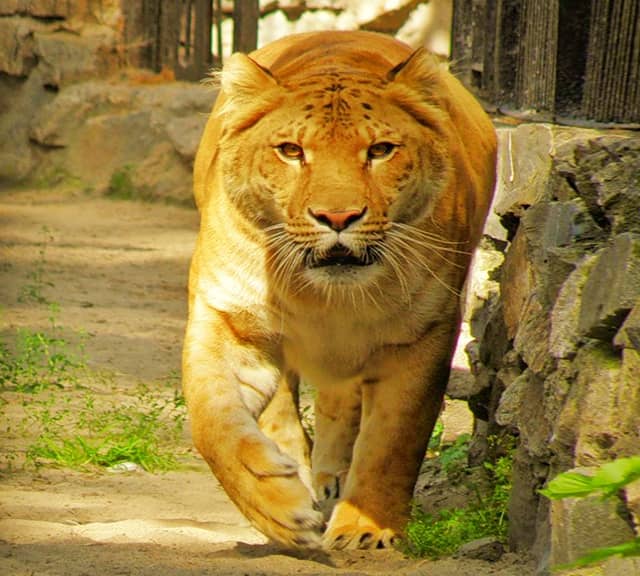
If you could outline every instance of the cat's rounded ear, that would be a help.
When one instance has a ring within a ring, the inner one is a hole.
[[[387,77],[388,81],[395,84],[401,84],[426,96],[430,94],[437,83],[440,74],[442,70],[441,65],[433,54],[422,48],[417,48],[408,58],[397,65],[388,72]]]
[[[279,105],[286,93],[268,69],[262,66],[250,57],[242,53],[235,53],[226,62],[223,68],[216,76],[221,89],[222,105],[218,108],[217,115],[226,117],[225,126],[237,131],[250,126],[267,113]]]
[[[220,74],[220,84],[222,89],[227,97],[233,99],[237,98],[244,99],[249,99],[268,90],[277,86],[277,82],[269,70],[263,67],[248,56],[242,53],[234,53],[226,62]]]

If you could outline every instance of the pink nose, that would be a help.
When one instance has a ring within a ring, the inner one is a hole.
[[[365,208],[350,210],[334,211],[319,209],[308,209],[311,216],[320,223],[327,226],[335,231],[341,231],[345,229],[364,215],[366,211],[366,206]]]

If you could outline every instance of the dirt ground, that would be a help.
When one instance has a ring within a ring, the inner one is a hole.
[[[326,574],[384,574],[446,576],[530,576],[534,568],[516,555],[506,554],[496,563],[464,558],[434,561],[410,559],[395,551],[355,552],[287,551],[264,541],[233,506],[194,452],[178,471],[154,474],[140,470],[129,472],[81,472],[49,467],[4,466],[0,468],[0,575],[163,575],[202,574],[255,575]],[[86,355],[93,370],[109,370],[126,389],[128,384],[163,382],[179,387],[180,350],[186,315],[186,284],[189,257],[194,244],[198,219],[195,210],[164,205],[112,200],[68,192],[0,191],[0,333],[4,336],[21,327],[40,330],[47,322],[40,305],[18,300],[37,268],[46,280],[45,296],[60,306],[59,321],[64,327],[87,332]],[[9,432],[12,423],[6,420],[0,431],[0,453],[21,449]],[[105,389],[103,395],[116,404],[122,398]],[[188,429],[182,442],[189,446]]]

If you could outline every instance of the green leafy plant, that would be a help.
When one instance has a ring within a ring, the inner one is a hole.
[[[107,195],[114,198],[129,200],[138,197],[139,193],[133,181],[134,166],[130,164],[126,164],[120,169],[115,171],[111,176],[107,192]]]
[[[0,342],[0,389],[14,390],[20,392],[37,393],[51,387],[61,387],[67,384],[77,383],[79,373],[87,368],[84,356],[84,346],[85,334],[76,332],[77,342],[74,346],[64,336],[64,330],[57,321],[59,307],[55,304],[49,304],[49,328],[45,331],[33,331],[25,329],[17,329],[13,353],[6,342]]]
[[[48,299],[44,296],[43,291],[47,286],[52,287],[53,283],[45,279],[46,254],[47,246],[54,239],[49,229],[46,226],[42,228],[43,239],[39,244],[39,256],[33,268],[28,272],[27,277],[28,281],[22,288],[19,296],[18,301],[22,303],[27,303],[32,302],[40,304],[48,304]]]
[[[562,473],[555,477],[540,493],[550,499],[582,498],[594,495],[600,495],[604,498],[614,497],[626,486],[640,478],[640,456],[625,458],[620,458],[599,467],[593,476],[590,476],[576,472],[568,472]],[[613,546],[599,548],[590,552],[571,564],[558,567],[561,569],[585,566],[600,562],[614,556],[630,557],[635,556],[640,556],[640,537],[637,537],[628,542]]]
[[[136,183],[135,175],[136,173],[136,166],[132,164],[127,164],[112,173],[106,192],[106,196],[113,199],[122,200],[131,200],[147,202],[153,202],[161,199],[167,204],[184,205],[193,206],[193,199],[185,199],[159,198],[152,189],[142,183]]]
[[[462,434],[455,439],[454,443],[444,448],[439,455],[439,460],[443,469],[447,475],[453,475],[462,471],[467,465],[468,453],[470,438],[470,434]]]
[[[444,424],[442,420],[438,419],[435,424],[429,440],[428,448],[428,452],[433,453],[438,452],[440,448],[442,443],[442,439],[444,431]]]
[[[483,496],[478,491],[476,501],[461,509],[446,509],[434,514],[426,513],[418,507],[414,507],[411,518],[406,530],[408,552],[412,555],[436,558],[453,554],[461,545],[469,541],[489,536],[502,540],[506,539],[508,525],[506,513],[511,485],[512,458],[510,454],[499,458],[493,463],[485,463],[484,467],[489,476],[491,488],[488,494]],[[453,450],[450,462],[460,462],[462,452],[466,462],[466,453],[462,447],[468,445],[468,438],[462,440]]]

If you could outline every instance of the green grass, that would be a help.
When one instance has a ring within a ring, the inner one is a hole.
[[[453,444],[440,452],[439,459],[443,471],[450,477],[457,475],[464,471],[467,467],[468,450],[471,437],[469,434],[462,434],[455,439]]]
[[[123,463],[134,463],[149,471],[164,471],[178,467],[176,448],[181,437],[186,413],[182,397],[175,393],[171,396],[152,391],[146,387],[140,387],[134,396],[126,399],[116,407],[104,406],[104,399],[91,391],[84,391],[74,398],[75,402],[46,399],[40,402],[31,402],[26,408],[26,421],[31,429],[37,430],[37,438],[29,446],[26,453],[27,462],[39,466],[49,464],[78,469],[97,467],[111,468]]]
[[[48,299],[44,296],[43,291],[47,286],[51,287],[54,284],[45,279],[46,250],[49,243],[54,239],[49,229],[46,226],[42,228],[43,240],[38,244],[39,248],[39,256],[33,268],[27,273],[27,281],[22,287],[18,300],[21,303],[49,304]]]
[[[133,182],[133,175],[135,171],[135,167],[131,164],[127,164],[112,174],[107,191],[107,196],[118,199],[129,200],[141,197],[141,194]]]
[[[13,346],[0,341],[0,390],[14,402],[19,402],[22,408],[21,433],[31,440],[26,450],[26,462],[38,466],[46,464],[80,469],[92,467],[109,467],[125,462],[132,462],[150,471],[167,470],[177,466],[175,449],[181,436],[186,414],[183,398],[171,389],[158,385],[154,391],[149,386],[139,386],[134,395],[119,395],[112,382],[106,381],[87,367],[84,357],[84,341],[81,337],[75,345],[63,336],[63,331],[52,311],[49,331],[33,331],[22,329],[16,331]],[[96,392],[89,387],[98,384],[111,389],[107,394]],[[9,401],[4,399],[5,408]]]
[[[505,542],[508,528],[507,508],[511,485],[512,455],[499,457],[495,463],[485,463],[484,467],[490,481],[489,494],[483,495],[476,489],[476,500],[464,508],[458,509],[446,509],[434,514],[426,513],[416,505],[412,511],[412,517],[406,528],[407,544],[407,552],[413,556],[437,558],[452,555],[466,542],[489,536]],[[461,467],[466,466],[466,456],[469,439],[466,435],[459,438],[451,447],[443,449],[439,457],[442,468],[448,476],[460,473]]]
[[[119,200],[134,201],[151,202],[159,200],[150,189],[143,185],[139,185],[135,183],[136,166],[132,164],[126,164],[112,173],[106,193],[107,198]],[[190,205],[188,201],[184,202],[165,198],[161,200],[166,204]]]
[[[61,388],[70,384],[76,384],[80,375],[86,371],[84,349],[85,333],[76,333],[77,344],[73,345],[64,336],[64,330],[59,324],[57,318],[60,308],[54,304],[49,304],[48,330],[37,330],[17,329],[12,347],[6,341],[0,341],[0,390],[11,390],[24,393],[37,393],[53,387]]]
[[[149,471],[162,471],[177,467],[176,448],[181,437],[187,412],[183,399],[175,390],[173,374],[168,378],[167,385],[139,386],[133,394],[117,390],[113,380],[88,368],[85,350],[86,334],[64,328],[59,321],[60,310],[58,305],[48,302],[41,294],[46,282],[44,274],[39,271],[29,277],[28,289],[23,291],[33,303],[47,311],[47,329],[35,330],[23,328],[7,333],[0,341],[0,412],[7,434],[26,446],[21,459],[17,453],[5,451],[4,458],[9,469],[22,460],[25,465],[41,466],[46,465],[83,469],[108,468],[124,463],[133,463]],[[44,270],[44,249],[37,270]]]
[[[84,184],[81,178],[73,174],[67,169],[61,166],[51,166],[43,172],[41,171],[35,179],[31,181],[36,188],[45,189],[49,189],[61,186],[67,186],[76,189],[81,189]]]
[[[438,419],[435,424],[432,432],[430,438],[428,445],[428,453],[434,453],[439,451],[441,447],[443,434],[444,434],[444,424],[442,420]]]

